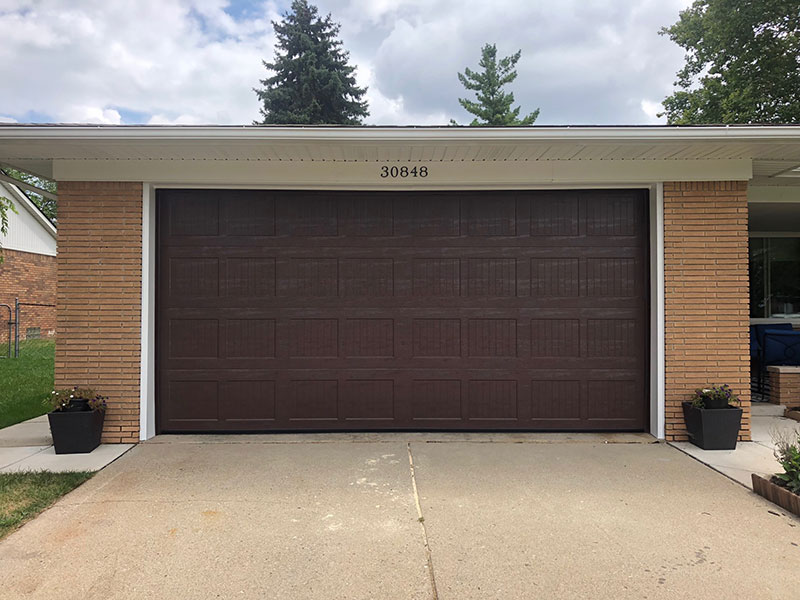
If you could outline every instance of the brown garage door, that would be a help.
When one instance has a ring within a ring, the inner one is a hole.
[[[648,298],[647,199],[646,191],[356,192],[163,190],[158,192],[159,260],[157,303],[158,427],[161,432],[216,431],[439,429],[543,430],[643,430],[647,413]]]

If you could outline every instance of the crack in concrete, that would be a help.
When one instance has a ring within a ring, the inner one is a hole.
[[[414,498],[418,515],[418,521],[421,527],[427,562],[428,572],[432,590],[432,596],[433,600],[438,600],[438,594],[433,566],[432,555],[427,534],[427,530],[425,524],[416,481],[415,470],[411,448],[411,444],[409,441],[407,445],[410,473]]]
[[[11,467],[31,458],[40,454],[50,448],[52,446],[45,446],[47,447],[42,447],[37,451],[29,455],[19,459],[10,463],[0,465],[0,469],[5,469]]]

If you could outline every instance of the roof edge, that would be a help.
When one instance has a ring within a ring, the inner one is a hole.
[[[482,142],[491,141],[562,141],[573,140],[596,141],[697,141],[734,140],[749,141],[800,140],[800,125],[685,126],[548,126],[495,128],[481,127],[368,127],[306,126],[236,126],[216,125],[194,126],[102,125],[64,125],[0,124],[0,140],[123,140],[161,140],[184,141],[216,140],[287,141],[379,141],[414,142],[441,141]]]

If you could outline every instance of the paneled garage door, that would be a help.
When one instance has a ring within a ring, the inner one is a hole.
[[[315,430],[643,430],[647,416],[648,318],[648,237],[647,192],[638,190],[469,192],[357,192],[162,190],[158,191],[157,386],[158,427],[161,432]]]

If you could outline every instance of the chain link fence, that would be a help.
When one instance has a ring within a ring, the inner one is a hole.
[[[30,302],[20,302],[19,298],[15,298],[13,307],[8,304],[0,304],[0,311],[6,312],[7,320],[5,324],[7,329],[7,340],[5,352],[0,353],[0,357],[5,358],[18,358],[20,354],[20,342],[21,336],[20,332],[23,325],[23,320],[22,307],[50,308],[55,308],[55,304],[38,303]],[[25,339],[34,339],[41,336],[41,327],[30,327],[25,330]]]

